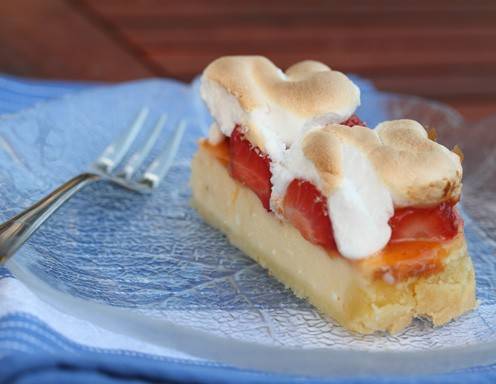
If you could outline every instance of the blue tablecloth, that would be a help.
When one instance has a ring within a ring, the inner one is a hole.
[[[242,370],[224,365],[168,358],[121,350],[88,347],[65,336],[58,329],[54,329],[41,319],[18,308],[13,307],[0,316],[0,383],[65,383],[147,383],[151,382],[184,383],[274,383],[278,382],[353,383],[486,383],[496,383],[496,366],[477,367],[459,372],[430,376],[386,377],[332,378],[317,378],[287,376]],[[43,82],[3,76],[0,80],[0,115],[14,113],[38,103],[93,86],[85,83]],[[14,279],[6,268],[0,267],[0,282]],[[0,309],[2,306],[2,294],[0,290]]]

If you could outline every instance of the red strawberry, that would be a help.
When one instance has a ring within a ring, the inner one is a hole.
[[[389,221],[392,231],[391,242],[412,241],[431,241],[435,242],[448,240],[457,235],[462,221],[458,214],[452,205],[448,203],[443,203],[435,207],[427,208],[404,208],[396,209],[394,215]]]
[[[260,199],[264,207],[269,211],[271,190],[272,186],[270,180],[271,176],[270,165],[270,159],[267,155],[263,154],[259,148],[252,145],[249,141],[245,139],[240,126],[236,126],[229,140],[230,162],[229,167],[231,176],[252,190]]]
[[[345,125],[352,127],[356,125],[366,127],[366,125],[356,114],[353,115],[345,121],[340,124]]]
[[[327,209],[327,200],[313,184],[307,181],[295,179],[289,185],[286,192],[283,203],[283,214],[292,225],[299,230],[303,237],[314,244],[320,245],[327,249],[336,250],[335,240],[334,242],[332,227]]]

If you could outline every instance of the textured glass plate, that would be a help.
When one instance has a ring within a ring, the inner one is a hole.
[[[465,185],[463,203],[469,249],[476,267],[479,308],[441,328],[433,329],[428,321],[417,320],[402,333],[394,336],[381,334],[363,336],[350,333],[322,316],[304,301],[298,299],[257,265],[228,243],[222,234],[206,225],[189,205],[189,163],[199,137],[204,136],[209,120],[197,95],[196,83],[192,87],[170,81],[148,81],[87,91],[38,106],[21,114],[0,119],[0,220],[8,218],[87,166],[119,132],[127,126],[142,105],[149,105],[154,118],[166,111],[169,115],[168,131],[182,117],[189,119],[190,124],[174,166],[158,190],[150,196],[134,194],[105,183],[90,186],[62,208],[21,250],[9,264],[15,274],[45,300],[65,311],[116,331],[157,344],[175,348],[196,356],[248,368],[309,374],[406,373],[437,372],[496,362],[496,262],[495,258],[496,188],[496,117],[471,125],[466,125],[457,113],[444,105],[414,97],[379,93],[365,83],[359,114],[371,127],[383,120],[406,117],[415,118],[428,127],[436,127],[441,142],[451,146],[458,143],[465,152]]]

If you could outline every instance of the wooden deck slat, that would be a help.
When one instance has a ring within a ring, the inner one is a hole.
[[[181,32],[175,33],[176,38],[168,37],[162,40],[157,36],[151,41],[146,41],[141,37],[126,31],[121,32],[129,41],[140,46],[145,51],[157,52],[174,50],[209,51],[255,51],[259,50],[279,52],[287,51],[302,56],[314,50],[323,55],[325,50],[346,55],[358,51],[363,55],[370,55],[379,58],[384,56],[384,61],[389,61],[388,55],[383,52],[395,52],[399,55],[424,57],[428,55],[428,61],[435,61],[440,58],[447,55],[451,58],[453,64],[474,60],[474,62],[482,62],[488,58],[491,63],[494,55],[486,51],[496,51],[492,49],[495,41],[496,35],[479,36],[449,36],[433,39],[416,36],[407,36],[387,38],[381,38],[379,34],[362,38],[352,35],[346,37],[332,36],[319,36],[315,38],[308,38],[304,36],[272,36],[256,38],[248,38],[249,34],[237,39],[232,38],[226,39],[209,33],[184,36]],[[294,48],[298,46],[298,52]],[[404,51],[407,45],[408,50]],[[402,65],[402,61],[397,64]]]
[[[400,28],[384,26],[378,26],[374,28],[368,28],[365,35],[361,29],[350,26],[335,26],[331,28],[323,26],[287,28],[275,25],[268,25],[255,28],[248,26],[228,26],[220,25],[213,28],[208,28],[194,25],[187,28],[176,28],[170,27],[165,20],[162,26],[155,27],[137,28],[115,25],[124,35],[143,45],[198,42],[200,45],[206,42],[213,43],[242,43],[249,42],[277,44],[282,41],[287,41],[297,43],[304,41],[343,41],[342,45],[363,43],[362,45],[373,40],[397,43],[404,41],[410,43],[414,42],[421,43],[427,46],[436,46],[443,48],[447,44],[451,47],[456,46],[469,47],[475,44],[479,47],[483,44],[495,44],[496,34],[496,27],[480,26],[463,29],[456,26],[441,27],[437,26],[430,26],[423,28],[404,26]]]
[[[432,25],[443,26],[455,25],[459,28],[480,26],[484,25],[493,26],[496,15],[496,1],[425,1],[397,1],[393,0],[371,1],[314,1],[257,0],[247,1],[213,0],[208,1],[198,0],[177,1],[135,0],[131,1],[85,0],[85,4],[104,17],[122,27],[149,28],[161,27],[159,28],[202,26],[215,27],[229,25],[242,26],[247,24],[251,26],[280,25],[295,27],[305,25],[312,29],[323,25],[330,29],[344,25],[351,25],[359,27],[369,27],[390,25],[397,26],[428,26]]]
[[[225,15],[235,13],[269,13],[286,14],[292,12],[308,11],[317,10],[321,12],[333,12],[366,13],[379,9],[385,12],[393,12],[400,13],[441,11],[445,13],[490,11],[496,9],[496,4],[490,0],[477,1],[455,0],[432,1],[428,0],[406,1],[389,0],[357,1],[342,0],[338,1],[320,0],[293,1],[279,0],[259,0],[243,1],[221,0],[190,0],[186,1],[178,0],[170,0],[166,1],[160,0],[90,0],[93,7],[106,14],[133,15],[147,15],[152,13],[163,15],[195,15],[207,12]]]
[[[84,17],[75,9],[63,0],[18,0],[14,1],[0,1],[0,70],[12,74],[39,77],[78,79],[84,78],[90,80],[120,81],[133,78],[150,76],[150,72],[145,63],[132,56],[127,50],[117,45],[110,37]]]
[[[314,13],[307,13],[303,12],[278,15],[262,13],[243,13],[232,15],[211,17],[207,14],[194,16],[189,15],[169,17],[155,13],[141,17],[133,14],[127,15],[102,14],[110,21],[123,27],[145,28],[155,28],[159,27],[170,28],[208,27],[215,28],[221,24],[225,26],[251,26],[255,28],[266,25],[276,25],[290,28],[306,26],[310,28],[317,27],[338,27],[354,25],[358,28],[371,28],[384,26],[401,27],[408,26],[421,28],[428,27],[434,24],[440,27],[456,25],[460,28],[468,28],[484,26],[491,27],[495,22],[496,12],[492,11],[471,13],[467,12],[454,13],[449,15],[441,11],[426,13],[407,13],[403,18],[398,15],[379,12],[353,14],[334,12],[328,14],[324,12]]]
[[[411,94],[423,96],[435,99],[452,100],[494,100],[496,103],[496,96],[494,90],[496,86],[496,75],[488,76],[473,76],[469,75],[461,76],[429,76],[425,75],[413,76],[372,76],[370,77],[379,89]]]

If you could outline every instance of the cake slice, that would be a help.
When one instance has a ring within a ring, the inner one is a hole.
[[[354,113],[360,102],[360,91],[345,75],[317,62],[304,60],[283,72],[267,59],[258,56],[221,57],[209,65],[203,73],[201,93],[214,119],[208,138],[199,141],[199,149],[192,162],[192,204],[206,221],[226,234],[231,242],[264,267],[298,296],[306,298],[319,310],[350,330],[362,333],[379,331],[398,332],[409,324],[414,317],[429,317],[435,326],[441,325],[476,306],[474,273],[463,234],[463,224],[456,207],[460,197],[462,170],[460,158],[453,152],[429,139],[425,129],[413,120],[386,121],[373,129],[367,127]]]

